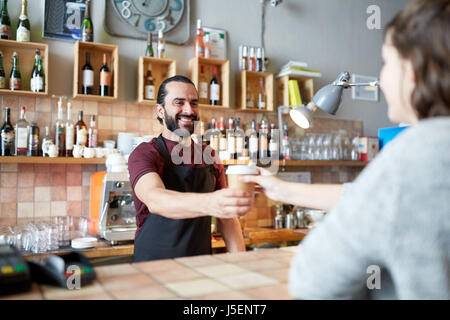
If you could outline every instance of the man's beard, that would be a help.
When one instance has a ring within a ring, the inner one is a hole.
[[[190,125],[186,126],[182,128],[179,127],[178,122],[179,118],[183,115],[179,114],[172,117],[168,115],[166,110],[164,108],[165,118],[165,122],[167,129],[171,131],[180,136],[184,136],[185,135],[180,135],[181,131],[186,131],[190,134],[194,134],[194,122]],[[197,115],[190,115],[193,121],[197,121],[198,119]],[[178,130],[180,131],[176,132],[174,132]]]

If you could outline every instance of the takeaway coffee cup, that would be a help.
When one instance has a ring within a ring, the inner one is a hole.
[[[229,165],[226,174],[228,178],[228,188],[233,189],[237,189],[247,191],[250,193],[251,197],[255,197],[254,196],[255,183],[248,183],[240,181],[240,177],[247,175],[258,175],[258,171],[254,165]],[[242,231],[244,231],[245,225],[245,215],[239,218],[241,226]]]

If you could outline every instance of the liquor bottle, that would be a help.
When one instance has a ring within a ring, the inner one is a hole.
[[[107,58],[106,54],[103,54],[103,64],[100,70],[100,87],[99,92],[100,90],[100,96],[109,96],[110,94],[111,78],[111,74],[109,69],[107,65]]]
[[[235,121],[235,134],[236,154],[236,159],[238,159],[243,156],[244,152],[245,142],[245,134],[241,128],[240,127],[240,118],[236,118]]]
[[[281,158],[284,160],[291,160],[291,154],[292,152],[288,134],[288,128],[287,123],[284,123],[283,126],[283,138],[281,150]]]
[[[15,155],[20,156],[26,156],[27,154],[28,142],[28,136],[29,124],[27,120],[26,122],[25,111],[25,106],[20,107],[20,118],[17,122],[15,128],[16,135],[15,138]]]
[[[81,25],[81,32],[82,36],[81,41],[88,42],[93,42],[93,24],[90,17],[90,0],[86,0],[86,7],[85,11],[84,18]]]
[[[157,53],[158,53],[157,57],[163,59],[166,57],[165,39],[164,38],[163,30],[159,30],[158,33]]]
[[[0,31],[1,39],[6,39],[6,40],[10,39],[10,29],[11,25],[9,16],[7,8],[7,0],[2,0],[2,7],[0,15]]]
[[[88,147],[92,148],[96,148],[98,144],[98,132],[95,119],[95,115],[91,115],[90,120],[90,126],[88,132]]]
[[[240,70],[247,70],[248,68],[248,48],[247,46],[243,46],[242,49],[242,56],[240,64]]]
[[[248,61],[248,71],[256,71],[256,66],[255,51],[254,47],[250,47],[250,55]]]
[[[50,144],[53,144],[54,142],[53,138],[50,135],[49,127],[47,125],[45,128],[45,136],[42,140],[42,152],[43,150],[42,156],[44,157],[49,155],[45,153],[44,154],[44,149],[46,149],[46,146]]]
[[[30,128],[29,133],[27,156],[39,156],[39,128],[36,124],[34,120],[33,122],[32,120]]]
[[[205,47],[203,39],[203,30],[201,27],[201,20],[199,19],[197,19],[197,27],[196,36],[194,42],[194,57],[199,57],[203,58],[205,53]]]
[[[263,161],[265,161],[268,157],[268,130],[267,121],[264,119],[262,119],[261,122],[259,134],[259,159]]]
[[[148,65],[146,78],[145,81],[144,94],[144,98],[147,100],[154,100],[155,98],[155,90],[154,81],[152,75],[152,66],[150,62]]]
[[[257,98],[258,108],[259,110],[263,110],[266,109],[266,95],[265,90],[264,81],[263,77],[259,77],[259,84],[257,94]]]
[[[249,154],[250,160],[252,160],[256,162],[258,158],[258,145],[259,143],[258,138],[258,134],[256,128],[256,121],[252,120],[251,126],[251,130],[249,136],[249,147],[248,145],[249,150]]]
[[[210,141],[210,145],[214,150],[219,151],[219,145],[220,135],[219,126],[219,122],[216,122],[215,118],[212,118],[211,121],[211,130]]]
[[[6,87],[6,77],[3,65],[3,54],[0,50],[0,89],[5,89]]]
[[[83,90],[83,94],[93,94],[94,78],[94,72],[92,67],[90,63],[90,52],[86,52],[86,61],[84,66],[83,67],[83,84],[82,88]]]
[[[68,157],[72,157],[73,155],[73,148],[75,136],[74,131],[74,125],[72,121],[71,120],[71,102],[67,102],[67,118],[65,126],[65,134],[66,132],[65,141],[65,156]]]
[[[223,117],[220,117],[219,124],[218,123],[220,135],[219,138],[219,157],[225,159],[226,157],[225,155],[227,151],[227,139],[224,125],[224,121]]]
[[[209,84],[205,74],[204,71],[205,66],[204,65],[200,65],[199,84],[199,103],[202,104],[207,104],[209,103],[208,94]]]
[[[207,58],[212,58],[212,49],[210,39],[210,33],[208,32],[205,33],[204,50],[204,57]]]
[[[263,72],[263,63],[262,52],[262,48],[258,47],[257,49],[256,56],[256,61],[255,68],[257,72]]]
[[[30,23],[27,14],[27,0],[22,0],[22,10],[19,19],[16,35],[16,40],[20,42],[29,42],[30,40]]]
[[[227,139],[227,145],[228,159],[232,160],[237,158],[236,157],[236,145],[235,132],[233,126],[234,122],[231,116],[228,120],[228,127],[226,135]]]
[[[15,153],[15,146],[14,148],[15,140],[15,131],[13,126],[10,121],[10,108],[6,107],[5,110],[5,120],[2,126],[1,131],[1,156],[13,156]]]
[[[42,59],[40,58],[40,54],[39,50],[36,50],[35,55],[35,65],[32,72],[30,83],[30,87],[32,92],[44,92],[45,80],[43,68],[42,63]]]
[[[269,141],[269,157],[273,160],[278,160],[280,156],[279,149],[279,136],[277,131],[275,128],[275,124],[272,123],[271,125]]]
[[[254,109],[255,107],[254,99],[252,90],[251,89],[249,83],[247,83],[246,88],[246,108],[249,109]]]
[[[154,51],[153,46],[152,33],[150,32],[148,32],[147,42],[146,53],[145,51],[145,56],[150,57],[154,57]]]
[[[21,75],[19,70],[18,59],[18,55],[15,51],[13,54],[13,66],[11,70],[10,77],[10,90],[21,90]]]
[[[210,82],[210,105],[219,105],[220,93],[220,85],[217,79],[217,68],[215,65],[213,68],[213,74],[212,78]]]
[[[85,124],[83,120],[83,111],[79,111],[78,116],[78,121],[75,125],[76,141],[76,145],[85,146],[86,146],[87,140],[87,129]]]
[[[63,118],[62,98],[60,96],[58,103],[58,113],[57,120],[55,126],[55,141],[56,147],[58,151],[58,156],[61,157],[65,156],[65,147],[66,149],[65,138],[66,134],[65,133],[65,126]]]

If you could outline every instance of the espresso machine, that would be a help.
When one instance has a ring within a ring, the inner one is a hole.
[[[91,178],[91,190],[97,185],[97,192],[91,191],[91,201],[98,203],[91,212],[91,218],[98,220],[98,234],[106,240],[110,241],[113,246],[121,241],[127,241],[134,240],[137,228],[136,223],[136,212],[132,195],[132,190],[129,178],[128,171],[124,172],[99,172],[94,174]],[[100,179],[101,181],[101,201],[99,195],[100,187]]]

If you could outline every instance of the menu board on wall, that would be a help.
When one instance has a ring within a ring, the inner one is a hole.
[[[71,0],[45,0],[44,18],[43,37],[46,38],[50,38],[63,39],[75,41],[81,39],[81,24],[84,18],[85,6],[85,0],[69,1]]]

